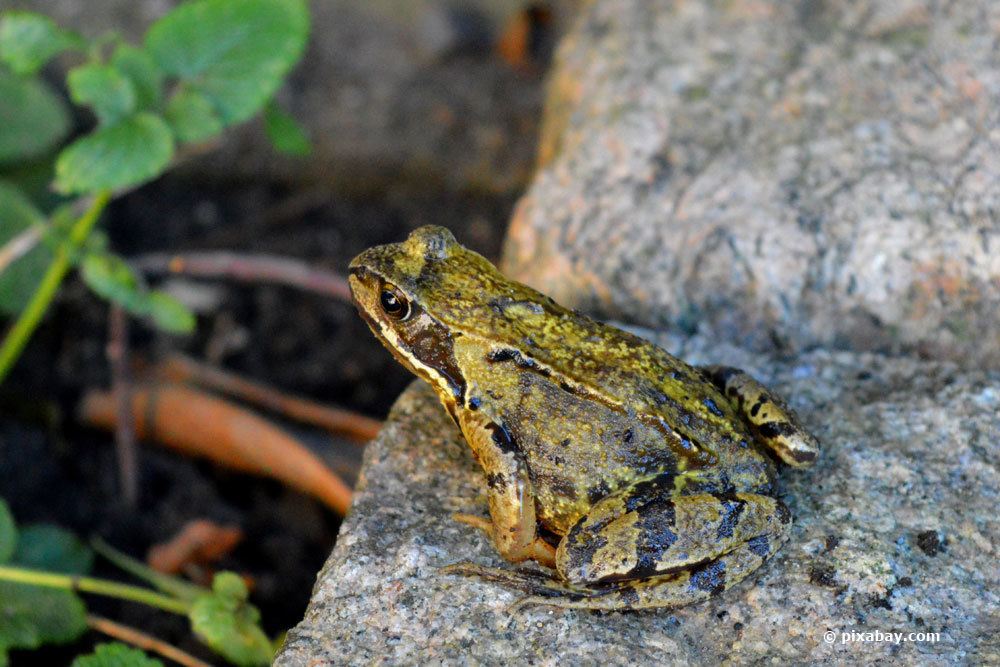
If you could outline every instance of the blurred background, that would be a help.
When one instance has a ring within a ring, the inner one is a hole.
[[[546,70],[556,41],[571,19],[573,2],[505,0],[329,0],[311,3],[311,27],[304,53],[274,97],[308,137],[308,155],[277,152],[260,116],[233,125],[150,182],[115,193],[99,224],[109,248],[136,266],[144,261],[146,281],[187,306],[197,318],[189,335],[165,333],[139,318],[128,318],[128,326],[72,270],[0,390],[0,492],[19,525],[52,522],[85,540],[95,535],[126,554],[145,561],[158,548],[181,549],[165,569],[205,584],[217,570],[234,570],[247,581],[267,634],[274,637],[300,620],[316,575],[334,542],[341,515],[327,503],[236,463],[219,464],[210,431],[202,443],[144,444],[131,458],[117,445],[109,391],[118,381],[149,402],[126,428],[160,442],[164,429],[199,431],[183,406],[172,415],[149,415],[156,394],[183,381],[196,401],[205,394],[266,420],[315,455],[349,486],[355,481],[371,419],[379,420],[411,378],[372,337],[350,303],[320,291],[282,285],[253,261],[267,261],[328,277],[343,273],[351,257],[370,245],[400,240],[421,224],[445,225],[466,245],[496,260],[514,203],[532,175]],[[4,0],[2,9],[38,12],[91,41],[114,31],[133,44],[177,4],[168,0]],[[88,609],[136,627],[203,657],[212,655],[193,639],[185,619],[130,602],[88,598]],[[305,424],[274,402],[285,398],[348,410],[354,437]],[[66,72],[81,63],[80,54],[58,54],[37,73],[57,95],[68,100]],[[66,662],[98,639],[92,632],[72,645],[12,654],[14,662]],[[86,107],[70,106],[69,140],[93,129],[96,117]],[[165,269],[168,258],[196,256],[214,267],[206,272]],[[23,163],[7,163],[0,177],[31,180]],[[94,575],[121,577],[111,565],[98,558]],[[240,391],[247,386],[269,391],[265,400]],[[214,370],[227,372],[225,388],[209,377]]]

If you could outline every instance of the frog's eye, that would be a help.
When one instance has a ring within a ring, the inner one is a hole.
[[[403,294],[394,288],[386,287],[381,291],[380,298],[380,304],[384,312],[391,317],[398,320],[403,320],[410,315],[410,303]]]

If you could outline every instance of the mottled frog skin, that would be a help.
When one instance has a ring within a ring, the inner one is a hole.
[[[721,367],[694,368],[645,340],[565,308],[535,290],[508,279],[484,258],[458,244],[447,229],[428,226],[415,231],[403,242],[370,248],[351,261],[349,282],[359,311],[376,335],[405,367],[430,383],[463,434],[484,473],[490,518],[461,514],[455,518],[485,531],[503,558],[513,563],[532,560],[554,571],[517,570],[460,563],[444,569],[448,572],[477,576],[530,592],[523,602],[596,609],[675,608],[719,593],[745,578],[775,552],[786,537],[791,516],[775,493],[775,458],[795,467],[813,463],[819,446],[780,399],[741,370]]]

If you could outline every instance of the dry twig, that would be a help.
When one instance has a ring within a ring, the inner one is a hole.
[[[377,435],[382,425],[380,421],[351,411],[327,406],[307,399],[288,394],[268,385],[250,380],[207,365],[180,354],[174,354],[156,368],[158,375],[173,382],[191,383],[247,401],[268,410],[295,420],[321,427],[336,433],[341,433],[360,443],[366,443]]]
[[[128,358],[129,351],[128,315],[120,305],[112,303],[109,312],[108,340],[106,352],[112,370],[112,390],[116,403],[116,421],[115,438],[122,495],[128,507],[136,507],[138,500],[138,469],[134,422],[130,408],[132,387]]]
[[[97,631],[146,651],[152,651],[185,667],[211,667],[211,665],[164,641],[136,629],[96,615],[87,615],[86,619],[89,627]]]
[[[179,274],[202,278],[228,279],[251,283],[267,283],[288,286],[345,301],[351,301],[350,289],[345,277],[330,271],[311,267],[303,262],[289,258],[260,254],[256,255],[227,252],[197,252],[182,254],[172,254],[158,253],[143,255],[135,259],[132,265],[142,272],[156,274]]]

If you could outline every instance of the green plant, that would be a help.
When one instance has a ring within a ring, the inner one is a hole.
[[[0,498],[0,666],[7,665],[7,652],[11,649],[33,649],[45,644],[70,642],[80,637],[87,629],[86,607],[79,592],[134,601],[188,617],[193,632],[208,646],[235,665],[269,664],[275,647],[260,627],[260,612],[248,602],[248,591],[242,579],[232,572],[220,572],[214,578],[211,590],[154,571],[97,540],[93,546],[98,552],[118,567],[150,584],[153,589],[88,576],[95,553],[66,531],[51,525],[17,526],[5,502]],[[82,657],[80,664],[156,664],[131,659],[120,649],[99,649],[97,653],[117,654],[121,662],[103,663],[95,657],[91,662]]]
[[[264,109],[266,133],[279,150],[300,155],[310,150],[305,134],[272,99],[287,73],[300,57],[308,35],[309,18],[305,0],[190,0],[151,25],[141,45],[131,45],[112,33],[91,41],[57,26],[51,19],[35,13],[7,11],[0,14],[0,313],[18,317],[0,347],[0,383],[16,362],[71,267],[80,266],[83,280],[98,294],[169,332],[186,333],[196,325],[192,313],[167,294],[149,289],[124,260],[109,251],[95,227],[108,203],[117,195],[161,175],[184,154]],[[71,101],[92,111],[94,128],[65,146],[71,119],[65,102],[38,73],[51,59],[65,53],[82,61],[67,72],[66,85]]]

